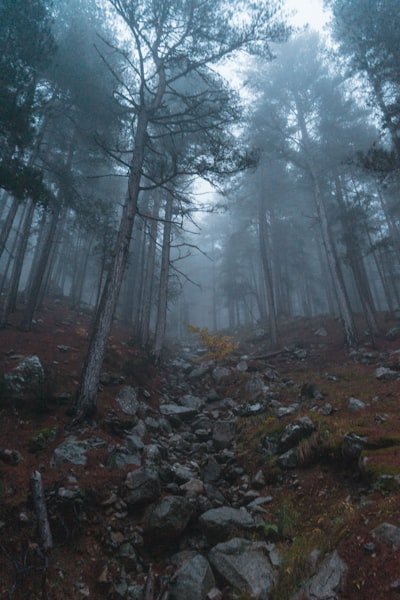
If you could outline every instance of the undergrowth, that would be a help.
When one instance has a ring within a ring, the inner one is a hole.
[[[214,360],[219,363],[225,359],[237,349],[238,344],[233,337],[225,335],[219,332],[212,334],[207,327],[201,328],[188,324],[187,325],[188,331],[193,334],[198,334],[201,344],[209,350],[206,355],[202,356],[202,360]]]

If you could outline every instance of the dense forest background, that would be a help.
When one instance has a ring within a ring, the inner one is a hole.
[[[19,302],[25,307],[20,327],[28,332],[45,295],[66,299],[73,308],[93,311],[92,337],[82,377],[76,419],[92,414],[104,350],[114,315],[131,329],[137,341],[159,362],[166,336],[186,337],[188,323],[214,330],[267,321],[271,347],[278,346],[280,319],[300,315],[334,314],[341,320],[346,344],[357,345],[354,313],[362,313],[372,341],[379,333],[377,311],[394,311],[400,306],[400,214],[398,196],[400,157],[400,15],[396,0],[325,0],[332,17],[324,36],[310,30],[292,31],[279,1],[242,2],[149,0],[96,2],[92,0],[0,0],[0,327],[4,328]]]

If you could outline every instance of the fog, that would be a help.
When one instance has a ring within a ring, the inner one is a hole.
[[[354,314],[362,314],[372,337],[378,333],[377,311],[395,311],[399,305],[399,263],[400,253],[398,185],[400,146],[398,11],[394,0],[367,10],[369,3],[334,0],[306,3],[286,0],[283,12],[271,10],[276,3],[264,1],[250,11],[243,2],[232,2],[228,14],[223,3],[194,3],[192,16],[178,2],[164,2],[165,14],[150,14],[149,2],[61,0],[54,6],[45,0],[34,0],[26,15],[3,6],[0,28],[4,105],[0,112],[0,326],[6,328],[12,314],[20,313],[22,328],[29,330],[42,305],[56,301],[93,315],[94,336],[107,336],[114,318],[129,327],[135,340],[158,361],[168,339],[186,339],[188,323],[214,331],[258,324],[268,329],[271,348],[279,343],[279,326],[283,319],[334,313],[342,322],[345,342],[354,344]]]

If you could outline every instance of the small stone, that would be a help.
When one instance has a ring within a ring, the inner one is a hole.
[[[21,512],[19,515],[19,518],[20,522],[24,523],[28,523],[29,522],[29,518],[27,514],[25,512]]]
[[[124,542],[124,534],[119,531],[115,531],[117,532],[111,532],[110,534],[110,538],[113,544],[118,546]]]
[[[317,336],[322,337],[326,337],[328,334],[327,330],[323,327],[321,327],[314,331],[314,335]]]
[[[381,380],[385,380],[390,381],[398,379],[400,377],[400,373],[397,371],[392,370],[392,369],[381,366],[382,367],[378,367],[375,371],[375,375],[376,379]]]
[[[252,486],[256,489],[260,489],[264,487],[266,485],[266,481],[263,473],[261,469],[259,469],[253,478],[251,482]]]
[[[372,554],[375,552],[376,548],[376,544],[372,542],[367,542],[363,547],[366,553],[371,554]]]
[[[113,504],[118,500],[118,496],[112,492],[110,496],[105,500],[104,499],[102,503],[101,501],[101,506],[111,506],[111,504]]]
[[[223,596],[222,591],[217,588],[213,587],[208,593],[206,599],[209,600],[222,600]]]
[[[398,579],[390,584],[390,589],[398,593],[400,593],[400,582]]]
[[[246,372],[248,369],[248,364],[246,360],[242,360],[237,364],[236,369],[240,372]]]
[[[329,416],[333,414],[334,413],[334,409],[332,405],[329,403],[325,403],[322,407],[318,409],[318,413],[322,414],[324,416]]]
[[[57,345],[57,349],[62,353],[67,353],[69,351],[70,347],[66,345]]]
[[[368,405],[363,401],[354,397],[351,397],[348,401],[348,409],[352,411],[352,412],[356,412],[365,409]]]

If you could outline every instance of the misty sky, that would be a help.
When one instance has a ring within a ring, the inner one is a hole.
[[[287,9],[291,11],[296,11],[296,13],[291,20],[292,24],[298,26],[302,26],[308,24],[314,29],[321,29],[327,20],[326,14],[323,9],[323,0],[284,0]]]

